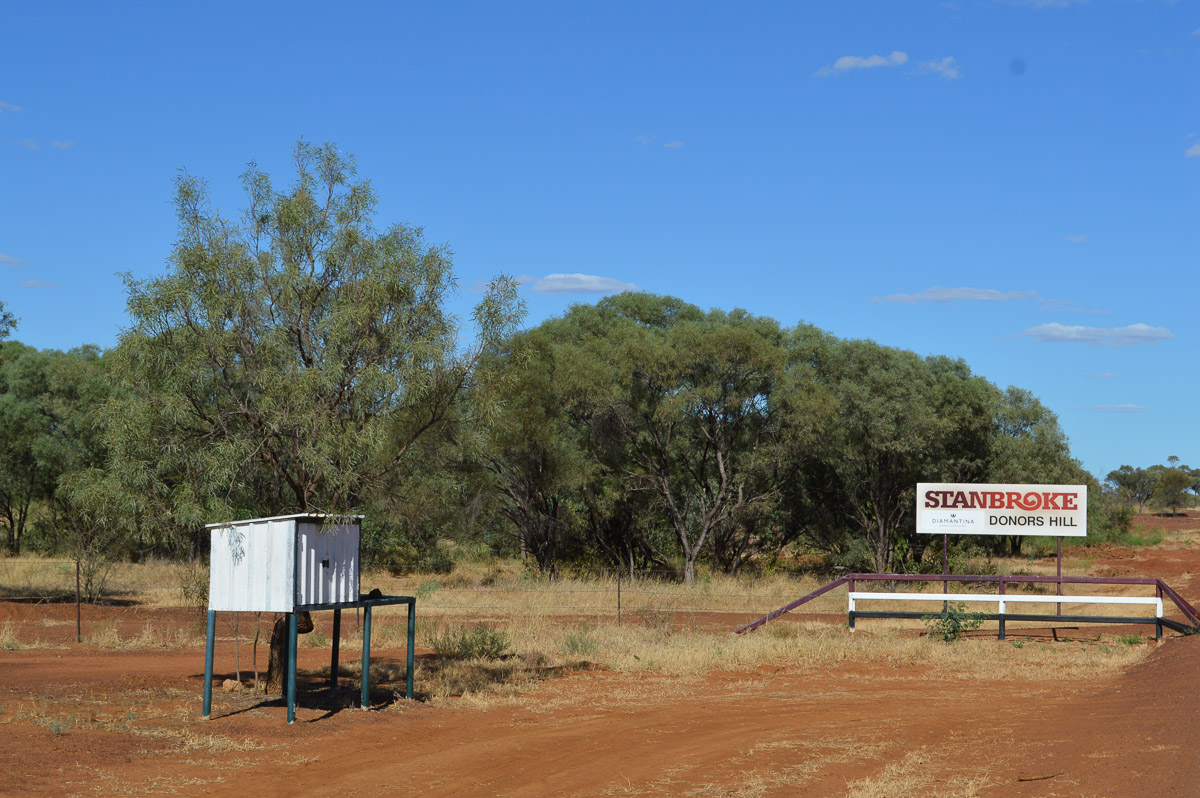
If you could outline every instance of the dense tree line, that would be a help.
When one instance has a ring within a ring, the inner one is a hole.
[[[467,339],[445,307],[454,285],[449,248],[426,244],[418,227],[374,228],[375,195],[337,148],[299,144],[295,153],[295,179],[282,190],[252,164],[243,177],[247,205],[239,220],[229,220],[210,208],[204,183],[187,175],[177,180],[178,241],[165,276],[128,282],[130,325],[114,349],[40,353],[14,341],[0,341],[0,514],[10,555],[27,545],[92,557],[202,554],[203,523],[292,512],[365,513],[368,556],[397,568],[445,566],[447,540],[526,558],[538,569],[615,567],[632,573],[671,568],[690,581],[701,564],[731,573],[798,552],[821,553],[830,567],[920,568],[927,539],[914,534],[914,491],[917,481],[1093,482],[1074,460],[1055,415],[1022,388],[999,389],[958,359],[914,354],[870,341],[844,340],[806,324],[791,328],[744,311],[703,310],[673,297],[624,292],[518,332],[522,310],[513,280],[493,280],[474,311],[475,335]],[[981,541],[993,550],[1020,552],[1020,538]],[[0,307],[0,338],[16,321]],[[1092,525],[1104,526],[1110,517],[1097,504]]]
[[[1144,510],[1148,504],[1175,514],[1181,507],[1191,506],[1200,492],[1200,468],[1190,468],[1176,456],[1171,455],[1166,464],[1159,464],[1144,468],[1123,465],[1106,476],[1106,484],[1127,505],[1137,505],[1139,511]]]

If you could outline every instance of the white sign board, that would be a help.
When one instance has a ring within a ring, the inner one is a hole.
[[[1053,536],[1087,536],[1087,485],[1031,485],[932,483],[918,483],[916,501],[916,532],[923,534],[955,534]]]

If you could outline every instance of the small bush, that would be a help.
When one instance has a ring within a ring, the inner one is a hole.
[[[476,659],[499,660],[511,655],[510,639],[507,633],[478,624],[468,629],[457,629],[449,628],[437,631],[432,638],[431,645],[435,652],[443,656],[461,659]]]
[[[598,643],[591,634],[591,629],[587,624],[580,629],[570,631],[564,637],[559,648],[566,657],[578,657],[594,655],[598,649]]]
[[[966,604],[960,603],[948,603],[941,613],[922,616],[923,620],[931,635],[949,643],[956,641],[969,631],[979,628],[982,624],[984,618],[982,613],[971,613],[966,611]]]
[[[441,583],[436,580],[427,580],[419,585],[415,594],[416,598],[422,601],[426,599],[436,591],[442,587]]]

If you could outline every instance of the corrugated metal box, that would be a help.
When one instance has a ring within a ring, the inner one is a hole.
[[[361,517],[332,517],[309,513],[208,525],[211,535],[209,610],[291,612],[298,606],[323,605],[357,601],[359,596]]]

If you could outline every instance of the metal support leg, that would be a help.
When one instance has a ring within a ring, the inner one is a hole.
[[[363,630],[362,635],[363,639],[361,685],[361,706],[364,710],[369,708],[369,682],[370,650],[372,607],[368,605],[363,608]]]
[[[848,613],[848,625],[851,632],[855,632],[855,613],[852,611]]]
[[[408,604],[406,666],[406,690],[405,695],[407,699],[413,699],[414,673],[414,666],[415,658],[414,654],[415,642],[415,599]]]
[[[209,610],[207,614],[206,646],[205,657],[205,670],[203,690],[202,719],[209,719],[211,712],[212,685],[213,671],[213,663],[215,636],[215,611]]]
[[[1156,635],[1155,639],[1157,643],[1162,640],[1162,630],[1163,626],[1160,618],[1159,620],[1156,621]]]
[[[289,614],[288,627],[288,661],[286,685],[287,721],[290,724],[295,722],[296,689],[298,618],[297,613],[293,612]]]
[[[334,609],[333,622],[331,663],[330,672],[330,687],[336,688],[338,684],[339,655],[341,626],[341,609]]]

